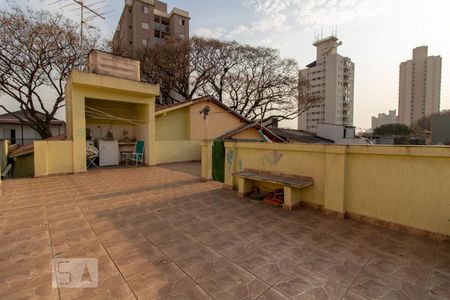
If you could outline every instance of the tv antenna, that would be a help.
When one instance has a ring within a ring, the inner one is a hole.
[[[79,10],[80,14],[80,56],[83,56],[84,36],[84,28],[99,30],[99,29],[89,23],[90,22],[98,18],[105,20],[106,19],[105,15],[114,11],[113,9],[109,9],[110,7],[106,0],[97,0],[99,1],[91,0],[40,0],[41,4],[46,4],[49,6],[58,6],[62,13],[71,13]]]

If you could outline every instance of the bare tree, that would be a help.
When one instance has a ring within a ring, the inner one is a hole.
[[[298,67],[296,62],[291,59],[281,59],[277,50],[259,47],[257,48],[247,46],[240,51],[244,58],[244,63],[241,63],[231,70],[230,75],[226,79],[227,98],[225,102],[234,110],[250,120],[263,120],[270,116],[280,119],[294,119],[315,101],[310,95],[307,86],[308,82],[298,81]],[[300,90],[303,95],[300,103],[298,96]]]
[[[190,41],[170,40],[145,50],[138,56],[141,61],[142,78],[146,81],[161,84],[161,92],[164,98],[169,99],[166,105],[180,100],[173,96],[178,95],[187,100],[197,96],[210,95],[250,120],[258,120],[276,116],[279,120],[286,119],[293,119],[308,110],[317,100],[310,92],[309,81],[298,77],[298,65],[294,60],[281,58],[278,50],[262,47],[254,47],[240,44],[234,41],[224,41],[194,37]],[[114,49],[115,53],[123,53],[122,49]]]
[[[294,60],[281,58],[277,50],[269,48],[244,45],[234,42],[200,38],[196,37],[191,41],[203,50],[203,55],[200,60],[203,68],[209,70],[206,74],[207,79],[198,90],[205,94],[211,95],[227,105],[233,110],[251,120],[263,120],[269,117],[275,117],[279,120],[288,119],[294,119],[306,111],[318,100],[311,94],[309,81],[298,77],[298,65]],[[195,56],[196,52],[190,55]]]
[[[161,84],[161,94],[168,104],[179,101],[182,99],[193,99],[205,85],[212,69],[210,65],[204,62],[210,62],[205,57],[209,54],[203,44],[194,41],[190,42],[181,40],[171,39],[164,43],[158,44],[154,47],[145,49],[137,55],[141,62],[142,75],[144,81]]]
[[[72,22],[60,15],[42,11],[22,10],[18,8],[6,11],[0,11],[0,93],[7,95],[17,103],[23,113],[24,117],[17,116],[1,103],[0,107],[23,122],[27,122],[43,138],[51,137],[50,124],[58,110],[64,106],[64,89],[65,83],[72,70],[83,63],[80,54],[80,41],[77,26]],[[45,87],[48,91],[43,91]]]
[[[244,51],[246,47],[234,41],[223,41],[215,39],[207,39],[198,37],[194,37],[191,42],[196,45],[197,48],[203,49],[204,56],[202,58],[203,65],[209,70],[208,74],[207,83],[202,86],[201,91],[205,94],[211,95],[221,102],[225,102],[226,86],[230,83],[226,79],[229,77],[234,69],[246,63]]]

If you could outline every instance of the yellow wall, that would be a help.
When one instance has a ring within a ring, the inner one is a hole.
[[[7,163],[8,147],[8,140],[0,140],[0,172],[5,168]],[[0,185],[2,180],[0,175]]]
[[[186,140],[190,138],[189,108],[190,107],[185,107],[165,113],[156,116],[156,140]]]
[[[245,169],[256,169],[287,174],[311,176],[314,180],[314,185],[304,190],[301,196],[303,201],[320,205],[329,210],[341,213],[351,213],[446,235],[450,235],[450,185],[447,181],[450,177],[450,147],[398,146],[394,147],[370,146],[305,145],[247,143],[226,143],[225,172],[225,185],[236,186],[236,182],[231,173]]]
[[[229,112],[212,102],[203,101],[189,105],[183,106],[182,105],[178,108],[169,109],[165,112],[159,112],[156,116],[156,140],[181,140],[190,139],[195,140],[214,139],[221,136],[246,124]],[[249,140],[256,140],[260,141],[263,139],[255,128],[251,128],[232,136],[236,139]],[[200,111],[207,106],[211,109],[206,122]],[[205,130],[205,125],[208,128]]]
[[[35,177],[48,176],[46,175],[58,174],[73,173],[73,141],[34,141],[34,173]]]
[[[190,138],[195,140],[208,139],[214,139],[224,134],[245,124],[238,118],[212,102],[202,101],[201,102],[195,103],[190,106]],[[203,115],[199,112],[208,105],[211,109],[207,119],[207,123],[204,122]],[[207,130],[205,130],[205,125],[207,124]]]
[[[156,163],[158,164],[174,162],[193,161],[199,161],[201,158],[200,141],[192,140],[176,140],[172,141],[155,141],[155,155]]]
[[[253,128],[249,128],[233,136],[234,139],[251,140],[256,140],[261,141],[263,140],[257,129]]]

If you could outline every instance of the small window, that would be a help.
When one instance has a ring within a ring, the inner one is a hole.
[[[144,14],[149,14],[149,7],[145,5],[144,4],[143,9]]]
[[[145,47],[149,46],[148,45],[148,40],[147,39],[143,39],[142,41],[142,45]]]
[[[185,25],[185,20],[181,19],[180,18],[179,23],[182,27],[183,26]]]
[[[149,30],[150,26],[149,27],[149,23],[144,23],[146,22],[142,23],[142,28],[146,30]]]

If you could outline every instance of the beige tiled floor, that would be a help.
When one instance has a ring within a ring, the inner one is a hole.
[[[450,242],[440,243],[348,220],[340,220],[306,209],[290,212],[237,198],[234,192],[223,190],[219,183],[203,183],[198,179],[199,166],[196,162],[148,168],[102,169],[78,175],[6,181],[1,185],[0,217],[0,299],[36,298],[41,299],[211,299],[450,299]],[[99,262],[99,287],[95,289],[53,289],[51,285],[51,257],[58,258],[97,258]]]

